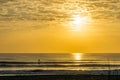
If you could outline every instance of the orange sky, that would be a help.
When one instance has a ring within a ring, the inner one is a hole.
[[[90,53],[105,53],[103,52],[110,53],[119,53],[120,51],[120,22],[119,24],[120,18],[119,10],[120,6],[120,1],[106,0],[100,0],[96,1],[92,0],[86,0],[82,1],[78,0],[70,0],[66,1],[62,0],[58,1],[51,0],[47,1],[47,0],[44,1],[40,0],[34,1],[30,0],[10,1],[6,0],[4,1],[0,1],[0,52],[15,52],[20,53],[18,52],[23,52],[50,53],[63,52],[71,53],[75,52]],[[47,4],[50,3],[49,5]]]

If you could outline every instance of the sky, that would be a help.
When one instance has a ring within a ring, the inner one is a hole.
[[[84,53],[119,53],[120,51],[120,0],[33,0],[0,0],[0,53],[73,53],[77,52]]]

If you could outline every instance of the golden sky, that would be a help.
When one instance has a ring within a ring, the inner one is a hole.
[[[111,53],[120,52],[120,4],[120,0],[33,0],[0,0],[0,52],[8,52],[12,53],[13,52],[25,52],[52,53],[57,53],[55,52],[64,53],[64,52],[71,53],[75,52],[90,53],[104,53],[102,52]]]

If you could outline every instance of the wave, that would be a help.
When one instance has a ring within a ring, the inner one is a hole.
[[[120,67],[120,64],[111,64],[107,62],[97,62],[83,61],[73,62],[75,61],[69,62],[13,62],[1,61],[0,63],[0,67]]]
[[[81,75],[85,74],[83,75],[89,75],[87,74],[91,75],[120,75],[120,70],[99,70],[87,71],[83,71],[79,70],[81,71],[71,70],[17,70],[13,71],[15,70],[11,71],[7,70],[5,71],[0,71],[0,76],[6,76],[10,75],[8,76],[12,75],[10,76],[21,75],[78,75],[83,74]],[[109,73],[110,71],[110,74]]]

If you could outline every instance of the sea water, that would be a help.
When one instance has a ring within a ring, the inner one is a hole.
[[[33,53],[22,54],[14,53],[15,54],[9,53],[10,54],[2,53],[0,55],[0,74],[6,74],[4,75],[13,74],[46,74],[55,74],[59,73],[57,71],[62,74],[62,71],[64,74],[65,70],[67,72],[66,74],[70,73],[68,72],[73,72],[70,74],[73,74],[77,72],[79,73],[87,71],[99,71],[114,70],[119,70],[120,68],[120,54],[116,53],[41,53],[37,54]],[[58,73],[54,73],[55,70]]]

